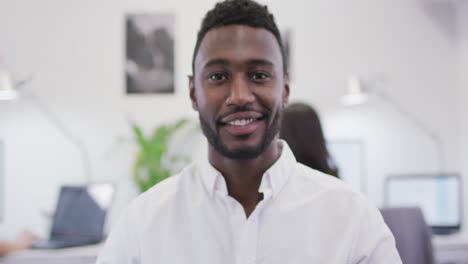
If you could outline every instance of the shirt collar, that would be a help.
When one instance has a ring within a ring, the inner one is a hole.
[[[292,165],[297,162],[290,148],[284,140],[279,140],[279,143],[282,147],[281,153],[278,159],[264,174],[259,188],[259,192],[264,193],[265,197],[271,195],[274,199],[286,183],[291,173]],[[212,197],[216,193],[226,196],[228,195],[227,187],[224,178],[220,172],[210,164],[206,157],[199,165],[202,181],[206,189]]]

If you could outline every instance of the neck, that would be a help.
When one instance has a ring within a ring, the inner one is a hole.
[[[281,152],[281,148],[278,139],[274,139],[263,153],[254,159],[242,160],[236,160],[227,158],[218,153],[210,144],[209,147],[208,154],[210,163],[218,170],[221,172],[226,182],[229,195],[241,203],[245,210],[247,216],[249,216],[259,201],[262,199],[263,195],[258,192],[264,172],[279,158]]]

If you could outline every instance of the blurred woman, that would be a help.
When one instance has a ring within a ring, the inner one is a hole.
[[[319,117],[315,110],[309,105],[302,103],[292,103],[284,109],[280,131],[280,137],[286,141],[295,155],[297,161],[312,168],[333,176],[338,177],[338,169],[335,164],[327,149]]]

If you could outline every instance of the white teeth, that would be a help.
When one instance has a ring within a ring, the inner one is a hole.
[[[256,119],[236,119],[238,120],[234,120],[227,123],[234,126],[243,126],[248,124],[254,121]]]

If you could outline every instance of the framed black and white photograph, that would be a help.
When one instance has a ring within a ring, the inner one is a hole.
[[[170,14],[154,14],[140,13],[138,14],[127,14],[125,19],[126,35],[126,52],[125,56],[126,60],[125,66],[126,82],[126,94],[149,94],[174,93],[174,15]]]

